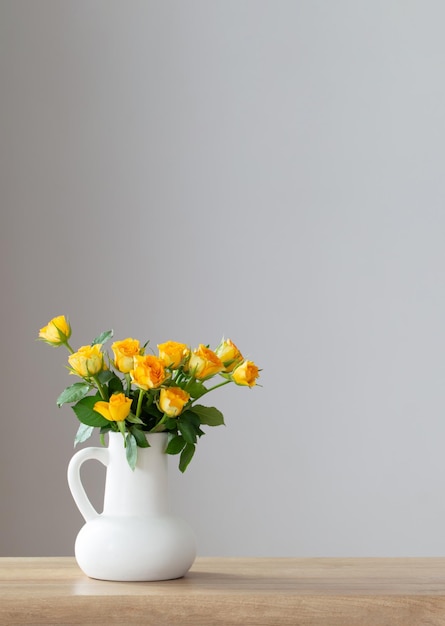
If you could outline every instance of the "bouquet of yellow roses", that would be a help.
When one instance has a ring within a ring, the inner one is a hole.
[[[225,424],[220,410],[195,402],[209,392],[232,382],[238,385],[254,387],[260,371],[253,361],[245,359],[231,339],[223,339],[214,351],[202,344],[193,351],[184,343],[169,341],[158,345],[158,354],[146,354],[147,343],[142,347],[137,339],[129,338],[114,342],[111,346],[113,358],[103,349],[103,345],[113,337],[113,331],[106,331],[86,345],[74,351],[69,342],[72,332],[69,322],[64,315],[53,318],[39,333],[39,338],[54,347],[65,346],[70,353],[68,360],[70,373],[83,379],[66,388],[57,399],[58,407],[70,402],[80,424],[75,440],[75,445],[88,439],[96,427],[100,429],[102,444],[104,434],[109,431],[122,432],[128,464],[134,470],[137,459],[137,448],[149,446],[144,432],[168,431],[169,437],[166,453],[180,455],[179,468],[183,473],[194,455],[197,441],[204,433],[201,425],[214,426]],[[205,383],[216,376],[223,379],[209,388]]]

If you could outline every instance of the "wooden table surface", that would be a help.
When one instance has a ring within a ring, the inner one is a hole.
[[[445,626],[445,558],[342,558],[198,558],[186,577],[173,581],[138,583],[106,582],[87,578],[79,569],[72,557],[54,558],[0,558],[0,626],[31,625],[50,625],[65,626],[83,624],[98,626],[122,625],[189,626],[235,625],[250,626],[319,626]]]

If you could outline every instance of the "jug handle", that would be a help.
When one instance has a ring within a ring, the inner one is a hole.
[[[107,466],[109,461],[109,453],[108,448],[90,447],[81,450],[76,453],[69,462],[67,474],[68,484],[73,498],[79,510],[86,522],[91,521],[99,516],[99,515],[89,500],[82,483],[80,475],[80,468],[84,462],[91,459],[100,461],[103,465]]]

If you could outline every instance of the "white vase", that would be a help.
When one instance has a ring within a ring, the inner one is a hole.
[[[104,580],[127,581],[149,581],[179,578],[186,574],[195,559],[196,545],[194,534],[186,522],[169,512],[168,497],[168,466],[166,453],[167,433],[147,434],[149,448],[139,448],[136,469],[132,471],[126,460],[123,438],[120,433],[109,433],[109,448],[93,447],[82,449],[73,456],[68,467],[68,483],[73,497],[86,522],[79,532],[75,544],[75,555],[79,566],[87,576]],[[103,513],[99,514],[88,499],[80,478],[80,468],[85,460],[95,459],[107,466]]]

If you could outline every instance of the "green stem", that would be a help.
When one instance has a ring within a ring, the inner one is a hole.
[[[131,386],[131,378],[129,373],[125,373],[124,375],[126,380],[127,386],[126,392],[126,396],[129,397]]]
[[[66,339],[65,344],[70,353],[73,354],[74,352],[74,351],[67,340]]]
[[[140,387],[139,392],[137,407],[136,412],[136,417],[139,418],[141,413],[142,407],[142,401],[145,394],[144,389],[143,391]]]
[[[168,417],[166,414],[164,414],[159,422],[152,428],[150,432],[161,432],[165,430],[164,424]]]
[[[104,387],[96,375],[92,377],[94,381],[95,382],[101,396],[104,401],[108,401],[108,395],[105,388]]]
[[[216,385],[212,387],[207,389],[200,397],[201,397],[207,393],[232,382],[230,379],[228,379],[223,382]]]
[[[181,368],[177,370],[176,374],[172,380],[175,383],[179,383],[183,375],[182,368]]]

